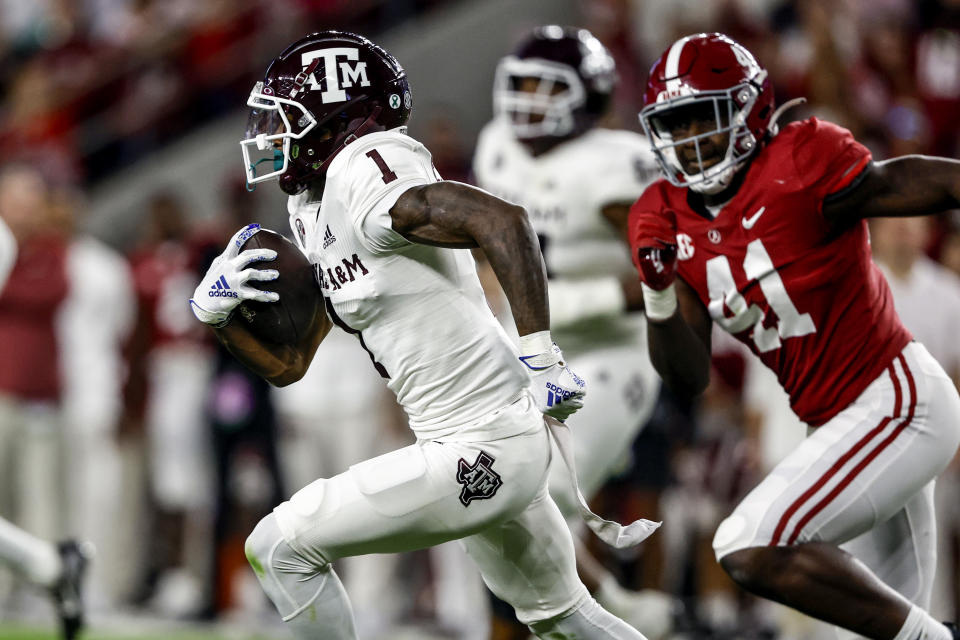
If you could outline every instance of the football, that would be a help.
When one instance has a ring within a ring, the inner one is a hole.
[[[244,301],[239,307],[237,315],[252,334],[264,342],[292,346],[297,345],[301,339],[312,331],[316,322],[329,322],[324,307],[323,296],[314,275],[313,267],[300,249],[279,233],[263,228],[241,245],[241,250],[263,248],[272,249],[278,254],[275,260],[263,263],[254,263],[250,268],[273,268],[280,273],[276,280],[263,282],[250,281],[249,286],[279,293],[279,302],[268,302]]]

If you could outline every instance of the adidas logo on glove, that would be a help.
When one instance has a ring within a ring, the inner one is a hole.
[[[547,406],[552,407],[556,404],[569,398],[575,393],[549,382],[545,385],[548,391]]]
[[[207,293],[209,297],[229,297],[236,298],[239,296],[235,291],[231,290],[223,276],[218,280],[215,284],[211,286],[211,290]]]

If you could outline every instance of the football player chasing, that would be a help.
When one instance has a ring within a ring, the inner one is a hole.
[[[960,398],[948,375],[898,320],[887,284],[870,257],[866,218],[931,214],[960,206],[960,161],[909,155],[879,162],[843,128],[814,118],[777,128],[773,94],[768,75],[748,50],[721,34],[697,34],[677,40],[652,67],[640,116],[666,178],[652,185],[632,207],[629,224],[634,255],[643,285],[651,359],[669,387],[689,395],[700,393],[708,383],[711,324],[716,323],[746,344],[779,377],[795,413],[814,428],[805,441],[777,465],[718,528],[712,545],[723,568],[744,588],[864,637],[882,640],[948,640],[959,637],[955,627],[934,620],[927,614],[935,568],[933,481],[953,457],[960,441]]]
[[[590,401],[569,420],[577,468],[584,496],[591,499],[615,469],[652,413],[661,383],[647,355],[641,293],[624,239],[629,206],[659,172],[646,139],[641,135],[596,126],[609,107],[616,80],[615,62],[603,44],[587,30],[552,25],[536,28],[522,39],[515,52],[499,61],[494,88],[495,118],[480,132],[473,167],[478,186],[525,208],[540,241],[548,276],[551,329],[578,370],[590,383]],[[577,540],[578,572],[602,605],[655,639],[666,634],[672,625],[673,599],[656,592],[634,592],[623,589],[612,574]],[[550,492],[575,531],[579,524],[577,502],[557,455],[550,475]]]
[[[551,337],[545,271],[536,239],[523,209],[468,186],[439,179],[426,149],[404,133],[412,102],[405,72],[391,55],[364,38],[349,33],[323,32],[297,41],[274,60],[251,94],[248,138],[241,143],[250,184],[276,179],[288,195],[291,229],[319,275],[330,319],[356,336],[406,412],[418,443],[355,465],[342,474],[307,485],[260,522],[247,540],[246,553],[263,587],[297,638],[355,639],[350,603],[330,563],[349,555],[406,551],[460,538],[493,592],[513,606],[519,619],[541,638],[644,638],[596,603],[577,576],[571,535],[545,484],[551,452],[543,413],[563,420],[582,405],[585,383],[567,368]],[[276,271],[248,266],[274,257],[264,249],[238,252],[243,236],[258,232],[255,226],[240,231],[197,288],[192,309],[239,359],[276,385],[287,384],[302,377],[330,323],[322,323],[298,345],[271,346],[258,340],[230,316],[243,299],[276,300],[278,295],[251,288],[248,281],[276,278]],[[520,359],[485,303],[471,253],[453,249],[482,248],[504,286],[521,336]],[[211,285],[222,277],[239,297],[206,297]],[[266,160],[274,171],[259,175],[260,160]]]

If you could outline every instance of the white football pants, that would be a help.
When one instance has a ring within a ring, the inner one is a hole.
[[[487,442],[425,441],[355,465],[346,472],[308,485],[261,522],[247,541],[247,554],[263,586],[296,635],[307,639],[323,629],[326,638],[356,638],[345,594],[329,563],[344,556],[407,551],[459,538],[481,570],[485,582],[497,596],[514,606],[520,622],[537,626],[537,633],[546,638],[643,638],[619,619],[596,607],[576,573],[572,537],[544,482],[551,454],[542,417],[529,395],[491,415],[491,426],[519,425],[516,436]],[[562,630],[568,626],[583,630],[574,636]]]

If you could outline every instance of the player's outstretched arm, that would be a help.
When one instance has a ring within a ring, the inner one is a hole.
[[[524,209],[471,186],[453,181],[443,181],[411,188],[400,197],[390,212],[394,230],[413,242],[455,248],[481,247],[498,278],[511,306],[520,336],[548,330],[550,322],[545,269],[538,241]]]
[[[703,392],[709,382],[711,337],[711,320],[707,310],[690,287],[676,277],[677,265],[676,218],[672,211],[659,212],[636,210],[631,215],[631,245],[636,253],[635,259],[642,285],[648,332],[648,346],[652,363],[669,388],[680,396],[691,397]]]
[[[938,157],[909,155],[874,163],[864,170],[865,174],[849,188],[827,197],[823,205],[823,215],[831,223],[843,225],[863,218],[916,216],[936,213],[960,207],[960,161]]]

